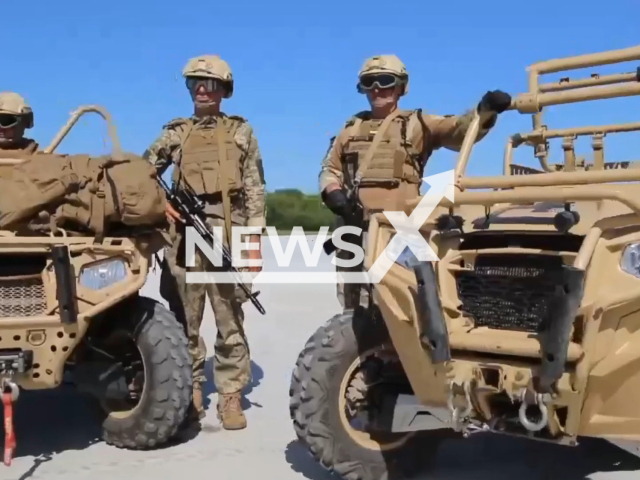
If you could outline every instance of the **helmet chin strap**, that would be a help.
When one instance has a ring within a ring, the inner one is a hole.
[[[194,105],[197,107],[205,108],[210,107],[216,105],[216,102],[214,101],[202,101],[194,100]]]

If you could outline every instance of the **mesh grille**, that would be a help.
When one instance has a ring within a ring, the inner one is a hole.
[[[46,299],[44,285],[41,278],[28,278],[26,279],[0,279],[0,317],[27,317],[41,315],[46,311]]]
[[[460,310],[475,321],[476,327],[484,326],[497,329],[536,332],[541,331],[557,286],[562,286],[562,258],[548,255],[486,255],[477,257],[474,272],[457,272],[456,276],[458,293],[461,303]]]

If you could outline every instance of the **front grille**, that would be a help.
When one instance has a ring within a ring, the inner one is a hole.
[[[41,315],[46,311],[46,300],[45,291],[42,279],[39,277],[30,277],[32,278],[12,279],[0,278],[0,317],[27,317]]]
[[[557,286],[562,285],[562,258],[557,256],[541,255],[481,255],[477,257],[474,271],[456,272],[456,276],[458,295],[461,302],[460,309],[466,316],[470,316],[478,327],[483,326],[497,329],[530,332],[540,332],[544,324]]]

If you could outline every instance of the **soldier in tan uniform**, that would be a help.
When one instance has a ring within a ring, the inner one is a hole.
[[[229,65],[217,55],[206,55],[190,59],[182,72],[194,104],[194,114],[189,118],[177,118],[164,125],[162,132],[145,153],[145,157],[156,166],[160,174],[174,162],[173,183],[179,186],[183,178],[205,203],[209,227],[224,226],[224,241],[230,249],[229,232],[232,225],[265,227],[264,175],[259,147],[250,124],[241,116],[229,116],[220,111],[222,99],[232,97],[234,83]],[[192,420],[197,423],[204,417],[202,386],[205,380],[204,369],[206,347],[199,333],[205,307],[205,294],[208,294],[215,317],[218,331],[215,346],[214,382],[219,396],[218,417],[226,429],[241,429],[246,427],[246,419],[241,406],[241,392],[251,379],[249,347],[243,326],[244,317],[242,304],[248,300],[240,288],[228,283],[187,284],[185,276],[184,226],[177,213],[167,204],[167,215],[172,226],[173,246],[166,251],[161,280],[161,293],[177,316],[186,324],[193,362],[194,383]],[[196,247],[196,271],[216,271]],[[261,259],[260,250],[243,251],[245,258]],[[259,244],[261,237],[253,234],[249,241]],[[258,272],[261,267],[248,267],[249,271]]]
[[[339,217],[336,225],[355,224],[364,230],[364,234],[356,238],[343,237],[345,241],[363,245],[370,215],[376,212],[402,210],[406,201],[419,195],[425,165],[434,150],[441,148],[458,151],[473,117],[473,110],[459,116],[442,116],[424,113],[420,110],[403,110],[398,107],[399,98],[407,94],[409,75],[403,62],[396,55],[380,55],[366,59],[359,73],[358,92],[367,96],[372,110],[360,112],[349,119],[336,137],[332,138],[330,147],[323,161],[319,178],[319,185],[323,203]],[[485,93],[477,108],[480,118],[480,128],[478,140],[482,139],[495,124],[498,115],[511,105],[511,96],[497,90]],[[337,291],[338,299],[345,310],[368,305],[368,288],[362,285],[338,282]],[[337,258],[351,259],[353,254],[339,249],[336,253]],[[364,268],[360,265],[349,268],[336,266],[337,271],[360,271]],[[347,192],[355,191],[357,195],[350,197]],[[355,215],[358,205],[360,213]]]
[[[25,137],[25,130],[33,127],[34,123],[34,118],[32,110],[23,97],[17,93],[11,92],[0,92],[0,158],[4,157],[6,158],[35,153],[38,149],[38,143],[31,139]]]

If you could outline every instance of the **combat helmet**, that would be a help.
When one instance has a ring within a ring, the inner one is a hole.
[[[362,78],[370,75],[389,74],[399,78],[403,85],[401,96],[407,94],[409,90],[409,76],[405,65],[395,54],[385,54],[371,57],[365,60],[358,74],[359,81],[357,87],[359,93],[365,93],[361,83]]]
[[[34,127],[34,120],[33,111],[22,96],[14,92],[8,92],[0,92],[0,115],[4,114],[7,115],[15,115],[23,118],[24,124],[23,122],[24,127],[28,129]]]
[[[224,98],[230,98],[233,93],[233,87],[234,85],[232,72],[227,62],[221,59],[219,55],[203,55],[189,59],[183,70],[183,75],[187,80],[189,77],[210,78],[220,80],[226,84],[226,90]]]

